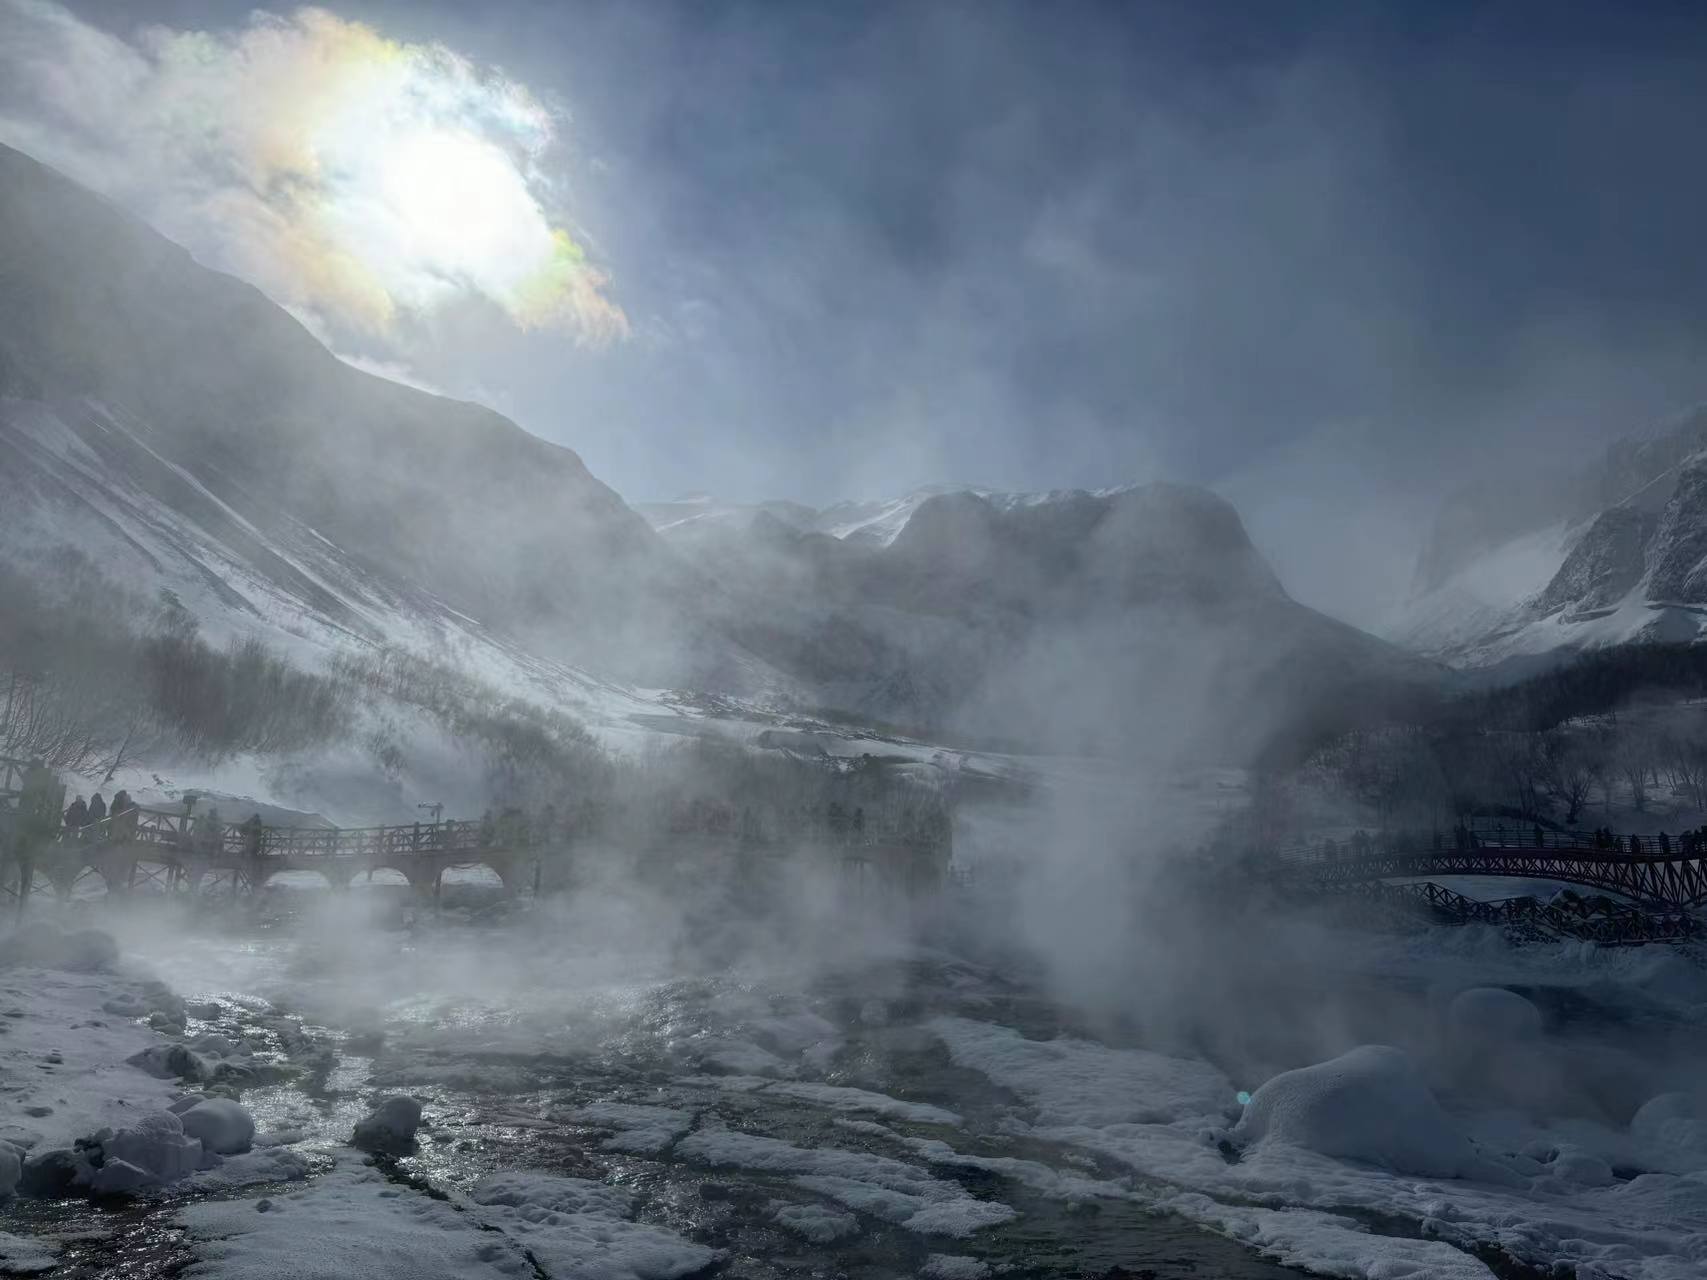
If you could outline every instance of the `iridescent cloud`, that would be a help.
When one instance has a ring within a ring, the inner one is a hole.
[[[547,168],[561,120],[523,86],[440,45],[400,43],[367,26],[312,7],[284,16],[256,11],[238,31],[186,32],[152,26],[121,40],[42,0],[0,0],[0,136],[136,209],[205,258],[253,280],[280,301],[319,319],[380,335],[394,333],[400,321],[476,296],[490,300],[522,328],[557,327],[588,343],[624,336],[628,321],[607,293],[608,281],[564,222]]]

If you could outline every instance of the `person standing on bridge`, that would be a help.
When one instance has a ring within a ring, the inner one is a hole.
[[[115,794],[110,808],[112,839],[121,840],[135,836],[137,816],[136,806],[129,796],[127,791],[122,789]]]
[[[88,821],[90,825],[96,826],[104,822],[108,814],[107,806],[100,793],[96,792],[90,800],[88,808]]]
[[[81,831],[88,823],[89,817],[87,804],[81,795],[77,795],[64,812],[64,824],[67,829],[80,835]]]

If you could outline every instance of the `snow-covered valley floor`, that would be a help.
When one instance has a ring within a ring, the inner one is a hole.
[[[689,976],[633,922],[536,915],[505,924],[391,928],[349,906],[264,928],[116,912],[102,921],[123,947],[114,967],[90,970],[83,952],[0,968],[0,1136],[27,1158],[108,1128],[107,1161],[141,1120],[191,1093],[236,1093],[257,1127],[251,1151],[211,1159],[135,1199],[11,1198],[0,1209],[0,1273],[233,1277],[559,1277],[666,1280],[695,1274],[897,1276],[1282,1276],[1281,1264],[1344,1277],[1598,1276],[1675,1280],[1707,1274],[1707,1115],[1698,1096],[1707,971],[1671,952],[1511,951],[1495,938],[1462,931],[1407,940],[1347,939],[1344,963],[1361,971],[1366,995],[1293,1012],[1335,1024],[1316,1066],[1266,1079],[1119,1031],[1096,1035],[1026,978],[943,951],[894,942],[822,947],[817,961],[754,961],[714,975]],[[425,1115],[414,1142],[377,1161],[347,1144],[376,1097],[418,1097]],[[1414,1009],[1420,1034],[1401,1050],[1361,1049],[1360,1002]]]

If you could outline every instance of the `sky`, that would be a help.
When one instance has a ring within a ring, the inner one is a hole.
[[[490,405],[568,447],[632,502],[703,490],[734,499],[880,497],[932,482],[1031,490],[1164,479],[1210,484],[1231,495],[1295,595],[1365,624],[1399,600],[1439,497],[1471,474],[1577,458],[1707,398],[1707,179],[1696,134],[1707,104],[1707,10],[1689,4],[1427,3],[725,3],[365,2],[266,12],[213,0],[0,0],[0,137],[104,191],[212,264],[254,280],[353,363]]]

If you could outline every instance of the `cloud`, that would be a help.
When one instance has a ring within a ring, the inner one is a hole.
[[[256,10],[241,29],[206,33],[149,26],[122,40],[43,0],[0,0],[0,137],[135,210],[209,262],[253,281],[282,303],[358,334],[394,337],[403,325],[472,298],[485,299],[523,329],[556,328],[592,344],[627,335],[628,322],[583,246],[554,213],[556,186],[546,168],[562,121],[526,88],[437,44],[405,44],[317,8],[281,16]]]

